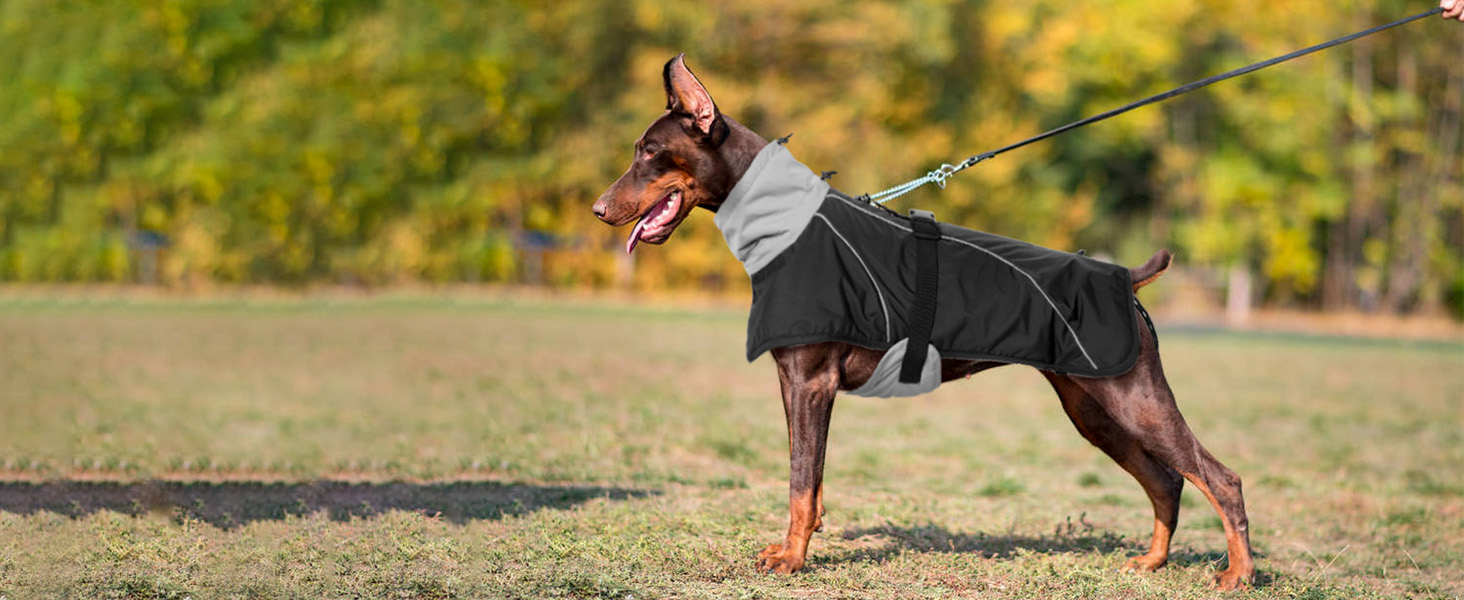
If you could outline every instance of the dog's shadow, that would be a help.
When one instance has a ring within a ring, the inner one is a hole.
[[[1031,535],[1008,532],[999,534],[954,532],[942,526],[930,524],[903,526],[888,524],[847,529],[839,534],[840,538],[854,547],[849,551],[812,559],[813,563],[835,564],[858,562],[882,562],[906,552],[972,554],[991,559],[1008,559],[1025,553],[1046,554],[1105,554],[1120,552],[1130,555],[1138,555],[1146,549],[1143,545],[1110,531],[1098,531],[1085,521],[1074,522],[1070,521],[1055,528],[1052,534]],[[1173,548],[1168,564],[1185,567],[1207,564],[1224,565],[1225,553],[1198,552],[1185,548]]]
[[[415,512],[460,524],[474,520],[493,520],[549,509],[565,509],[599,498],[620,501],[656,495],[656,491],[580,485],[542,485],[480,481],[429,483],[392,482],[360,483],[324,480],[288,483],[249,481],[207,482],[181,481],[148,481],[128,483],[61,480],[38,483],[24,482],[0,482],[0,511],[29,514],[48,511],[77,518],[104,510],[136,515],[153,514],[201,520],[225,529],[261,520],[276,520],[324,512],[335,522],[371,516],[394,510]]]

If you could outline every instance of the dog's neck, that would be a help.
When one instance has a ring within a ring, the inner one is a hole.
[[[725,195],[713,220],[722,233],[734,255],[742,262],[750,276],[757,272],[793,243],[811,219],[830,189],[828,184],[799,161],[782,145],[765,143],[746,165],[740,166],[740,176],[732,189]]]
[[[729,134],[718,152],[724,163],[728,176],[726,180],[730,182],[725,190],[720,190],[716,204],[708,203],[702,204],[703,207],[715,213],[725,201],[728,194],[748,171],[756,157],[770,142],[749,128],[729,117],[723,116],[729,128]]]

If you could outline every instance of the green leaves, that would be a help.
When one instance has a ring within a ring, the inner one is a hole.
[[[743,285],[714,230],[693,216],[671,249],[637,255],[634,277],[613,251],[620,234],[588,218],[587,205],[625,165],[628,144],[661,109],[660,64],[683,50],[724,111],[770,137],[796,131],[795,153],[815,170],[839,170],[838,187],[858,194],[1145,95],[1369,25],[1403,9],[1394,2],[1321,11],[1266,3],[1181,1],[1157,10],[1148,2],[1002,4],[971,0],[789,4],[767,0],[716,6],[591,0],[569,3],[372,0],[209,0],[108,2],[6,0],[0,11],[0,279],[130,279],[140,274],[127,242],[137,231],[157,231],[173,242],[159,256],[163,281],[306,281],[499,280],[527,275],[514,243],[526,229],[553,233],[564,243],[533,259],[541,281],[600,286],[619,280],[641,288]],[[946,220],[1062,248],[1082,247],[1137,262],[1153,249],[1122,241],[1143,237],[1178,250],[1189,268],[1247,267],[1268,280],[1267,296],[1353,302],[1384,291],[1396,309],[1438,301],[1457,276],[1461,177],[1457,68],[1447,26],[1428,21],[1267,70],[1017,151],[962,174],[944,193],[924,192],[900,201],[932,208]]]

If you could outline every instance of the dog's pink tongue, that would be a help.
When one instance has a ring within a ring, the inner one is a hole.
[[[631,254],[638,243],[647,219],[643,218],[635,225],[626,243],[626,250],[627,254]]]

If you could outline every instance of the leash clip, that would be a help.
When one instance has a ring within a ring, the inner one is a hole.
[[[944,163],[938,169],[927,172],[927,178],[934,183],[941,189],[946,189],[946,180],[961,169],[949,163]]]

